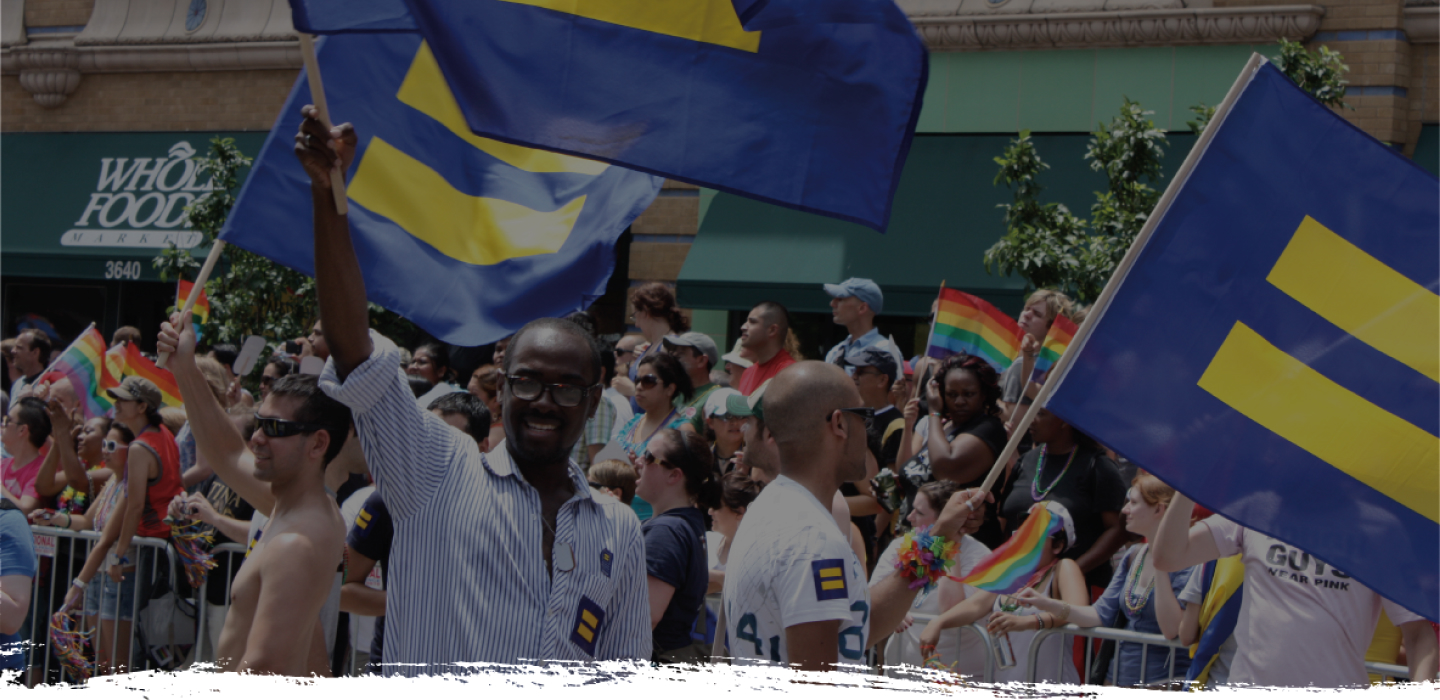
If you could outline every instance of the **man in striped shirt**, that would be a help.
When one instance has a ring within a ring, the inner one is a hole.
[[[590,335],[569,321],[541,318],[515,334],[504,358],[501,397],[506,446],[483,456],[471,439],[418,407],[399,368],[398,349],[388,339],[369,331],[364,281],[344,216],[336,214],[329,176],[336,161],[351,162],[357,135],[348,124],[327,132],[307,105],[295,150],[312,181],[317,289],[330,357],[320,380],[325,390],[352,409],[366,459],[395,525],[387,601],[386,675],[465,672],[464,662],[516,663],[567,660],[649,659],[651,643],[644,551],[638,520],[629,508],[610,497],[591,493],[584,476],[568,456],[601,398],[599,350]]]

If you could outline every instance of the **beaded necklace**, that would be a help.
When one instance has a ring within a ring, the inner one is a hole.
[[[1138,617],[1148,602],[1155,587],[1155,581],[1153,577],[1143,593],[1139,593],[1139,581],[1145,565],[1149,549],[1148,545],[1143,545],[1137,564],[1132,568],[1129,574],[1123,598],[1123,603],[1131,618]]]
[[[1074,460],[1075,456],[1079,451],[1078,447],[1072,450],[1060,474],[1043,490],[1038,487],[1044,467],[1048,449],[1048,445],[1042,445],[1040,456],[1037,463],[1035,474],[1032,480],[1031,489],[1032,499],[1037,502],[1043,500],[1058,484],[1064,477]]]

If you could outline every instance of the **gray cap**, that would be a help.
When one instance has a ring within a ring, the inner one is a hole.
[[[666,335],[661,342],[666,346],[677,346],[692,347],[700,351],[708,357],[711,369],[720,365],[720,354],[714,341],[706,334],[692,331],[677,335]]]
[[[870,279],[860,278],[850,278],[839,284],[823,284],[824,290],[833,298],[856,297],[867,304],[876,315],[880,315],[883,311],[883,295],[879,286]]]
[[[855,367],[874,367],[881,373],[889,377],[892,382],[900,376],[900,369],[896,364],[896,356],[879,346],[871,346],[854,353],[847,353],[843,359],[845,363]]]
[[[136,376],[125,377],[119,387],[107,389],[107,394],[114,398],[136,401],[146,403],[153,409],[159,409],[163,402],[162,394],[158,387],[149,380]]]

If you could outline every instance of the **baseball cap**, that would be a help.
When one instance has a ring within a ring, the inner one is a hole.
[[[725,362],[729,363],[733,363],[743,368],[748,368],[753,365],[752,361],[740,356],[741,342],[738,338],[732,351],[723,355],[721,359]]]
[[[729,388],[719,388],[712,392],[707,399],[703,408],[703,417],[707,419],[716,415],[725,416],[730,415],[728,407],[728,399],[732,396],[738,397],[744,402],[744,397],[737,390]]]
[[[764,421],[762,405],[763,396],[771,380],[766,380],[748,397],[741,395],[737,392],[733,395],[727,397],[726,403],[727,415],[741,417],[748,417],[752,416]]]
[[[131,376],[124,379],[119,387],[107,389],[107,394],[114,398],[144,402],[154,409],[160,408],[163,402],[162,395],[158,387],[149,380],[136,376]]]
[[[1032,511],[1036,508],[1043,506],[1057,517],[1061,524],[1066,540],[1066,548],[1074,547],[1076,540],[1076,535],[1072,517],[1067,508],[1057,501],[1043,501],[1032,507]]]
[[[889,378],[892,382],[900,377],[900,368],[895,366],[895,357],[883,348],[872,346],[856,352],[845,354],[845,363],[860,367],[873,367]]]
[[[677,335],[666,335],[661,342],[666,346],[675,346],[692,347],[707,355],[712,368],[718,366],[720,362],[720,354],[714,341],[706,334],[692,331]]]
[[[841,298],[853,296],[866,303],[873,312],[878,315],[882,313],[883,303],[883,295],[879,286],[870,279],[860,278],[850,278],[839,284],[823,284],[824,290],[833,298]]]

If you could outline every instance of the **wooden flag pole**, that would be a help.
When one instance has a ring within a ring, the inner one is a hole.
[[[222,252],[226,245],[225,241],[217,239],[212,246],[210,253],[203,265],[193,284],[191,293],[180,310],[178,331],[188,324],[194,306],[203,292],[204,286]],[[158,355],[156,366],[161,369],[166,369],[169,353],[161,351]]]
[[[1266,59],[1256,52],[1250,59],[1217,109],[1215,115],[1175,175],[1140,232],[1117,267],[1068,348],[1048,375],[1039,393],[1025,413],[1021,421],[1012,431],[1008,442],[980,487],[982,494],[990,491],[1006,464],[1015,453],[1019,443],[1041,407],[1046,404],[1084,345],[1093,328],[1103,315],[1163,216],[1185,183],[1231,109],[1256,71]]]
[[[328,133],[332,127],[324,92],[313,37],[306,33],[298,32],[303,61],[310,89],[312,101],[317,110],[320,121]],[[338,162],[331,174],[332,189],[337,213],[343,215],[348,214],[348,204],[343,171]]]

